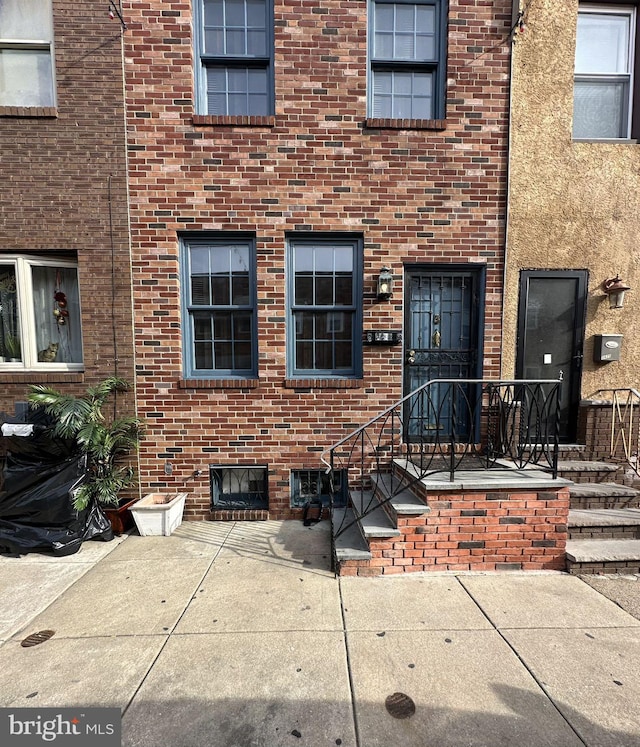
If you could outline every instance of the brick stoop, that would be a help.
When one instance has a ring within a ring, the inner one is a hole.
[[[607,462],[573,459],[571,460],[560,460],[558,463],[558,472],[559,476],[577,483],[598,483],[608,481],[620,470],[620,466]]]
[[[569,513],[569,539],[567,543],[567,569],[571,574],[640,573],[640,490],[612,483],[595,484],[576,484],[570,488],[571,509]]]
[[[353,509],[334,513],[334,530],[345,517],[354,524],[335,539],[335,570],[340,575],[384,575],[423,571],[502,570],[564,570],[569,502],[568,484],[563,480],[555,480],[538,471],[495,470],[490,476],[485,472],[469,472],[452,483],[445,478],[421,480],[407,488],[411,473],[399,460],[394,465],[394,482],[393,497],[362,520],[356,518],[364,506],[389,494],[391,475],[379,474],[372,477],[372,490],[356,494]],[[404,488],[397,480],[403,474]]]

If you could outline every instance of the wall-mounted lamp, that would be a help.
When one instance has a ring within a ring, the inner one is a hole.
[[[604,281],[602,285],[603,291],[609,298],[610,308],[622,308],[626,291],[631,290],[630,286],[623,282],[618,274],[614,278],[610,278]]]
[[[387,300],[392,296],[393,286],[393,276],[390,269],[384,265],[380,272],[377,283],[377,297],[381,300]]]

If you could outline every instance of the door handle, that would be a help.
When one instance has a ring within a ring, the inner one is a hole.
[[[415,361],[415,354],[416,354],[415,350],[408,350],[406,358],[406,362],[411,364],[416,362]]]

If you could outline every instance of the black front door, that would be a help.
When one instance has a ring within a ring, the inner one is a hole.
[[[483,306],[484,268],[448,265],[408,270],[406,274],[404,391],[406,395],[432,379],[478,379],[481,367],[478,353],[481,343],[481,310]],[[449,386],[435,384],[423,395],[409,400],[405,409],[405,436],[410,440],[434,440],[448,439],[455,427],[455,433],[466,440],[475,424],[470,422],[467,406],[458,408],[457,423],[452,422],[453,403]]]
[[[560,403],[560,440],[565,443],[575,442],[580,392],[586,305],[587,270],[565,271],[544,270],[540,271],[528,270],[521,273],[520,290],[516,376],[522,379],[556,379],[562,376],[563,380]]]

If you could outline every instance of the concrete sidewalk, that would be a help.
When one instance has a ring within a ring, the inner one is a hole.
[[[579,747],[638,747],[640,743],[640,621],[575,577],[559,574],[478,574],[336,579],[329,570],[328,522],[306,529],[298,522],[185,523],[170,537],[129,537],[113,548],[87,542],[73,561],[31,556],[0,561],[0,707],[24,707],[109,705],[123,710],[123,744],[127,747],[278,747],[287,745],[363,747]],[[26,634],[45,629],[56,630],[52,639],[30,649],[19,646]]]

